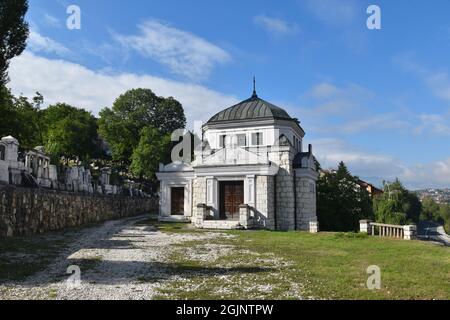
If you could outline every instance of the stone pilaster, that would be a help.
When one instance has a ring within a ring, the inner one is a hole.
[[[196,209],[196,213],[193,221],[195,226],[199,228],[202,228],[203,226],[203,222],[207,214],[207,205],[205,204],[197,204]]]
[[[404,239],[407,240],[412,240],[417,239],[417,226],[415,225],[408,225],[403,227],[404,231]]]
[[[294,190],[293,168],[294,150],[291,146],[279,146],[274,148],[271,157],[280,168],[276,177],[276,189],[277,195],[276,208],[277,212],[276,217],[278,230],[287,231],[295,229]]]
[[[274,176],[256,176],[256,201],[254,209],[253,207],[254,215],[254,220],[255,226],[272,230],[274,229]]]
[[[360,232],[363,233],[372,234],[372,230],[371,223],[373,221],[367,220],[360,220]]]
[[[239,207],[239,222],[242,227],[246,229],[249,229],[253,227],[253,220],[251,216],[250,215],[250,208],[248,205],[244,204]]]

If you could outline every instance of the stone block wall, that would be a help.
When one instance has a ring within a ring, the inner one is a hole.
[[[315,188],[316,184],[314,180],[304,177],[296,177],[296,184],[297,218],[297,229],[307,231],[314,232],[318,232],[318,225],[316,213],[316,192]]]
[[[295,230],[294,216],[295,212],[294,197],[294,188],[293,169],[292,164],[294,155],[288,147],[285,151],[280,150],[279,155],[279,160],[278,165],[280,167],[276,178],[277,206],[277,229],[284,231]]]
[[[158,212],[158,198],[139,198],[116,196],[90,195],[38,189],[17,188],[10,186],[0,186],[0,237],[23,236],[58,230],[68,227],[77,227],[88,223],[97,222],[147,213]]]
[[[193,203],[192,205],[194,210],[192,211],[195,215],[197,212],[197,205],[202,204],[206,204],[206,178],[204,177],[196,177],[198,178],[194,179],[193,186]]]
[[[256,176],[256,208],[254,208],[254,219],[255,227],[265,228],[273,230],[275,226],[274,219],[274,176]]]

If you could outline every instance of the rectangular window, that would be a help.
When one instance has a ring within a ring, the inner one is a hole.
[[[262,145],[263,143],[262,133],[260,132],[256,133],[253,133],[252,136],[252,145]]]
[[[237,145],[241,147],[245,147],[247,145],[246,140],[246,134],[238,134],[237,137]]]
[[[220,135],[219,138],[219,148],[223,148],[225,147],[226,135]]]

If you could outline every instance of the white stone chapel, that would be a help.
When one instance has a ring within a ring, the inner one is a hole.
[[[297,119],[291,118],[286,111],[258,97],[254,89],[252,97],[214,115],[202,128],[203,147],[195,152],[195,159],[191,164],[178,162],[160,166],[157,176],[160,182],[160,205],[159,220],[164,221],[177,221],[190,222],[199,228],[222,229],[249,229],[292,230],[319,231],[316,213],[316,183],[318,175],[311,145],[303,153],[303,140],[305,133]]]

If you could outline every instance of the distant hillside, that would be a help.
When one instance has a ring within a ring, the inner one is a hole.
[[[426,197],[430,197],[438,203],[450,203],[450,189],[446,188],[448,189],[429,189],[419,190],[415,191],[418,196],[421,200]]]

